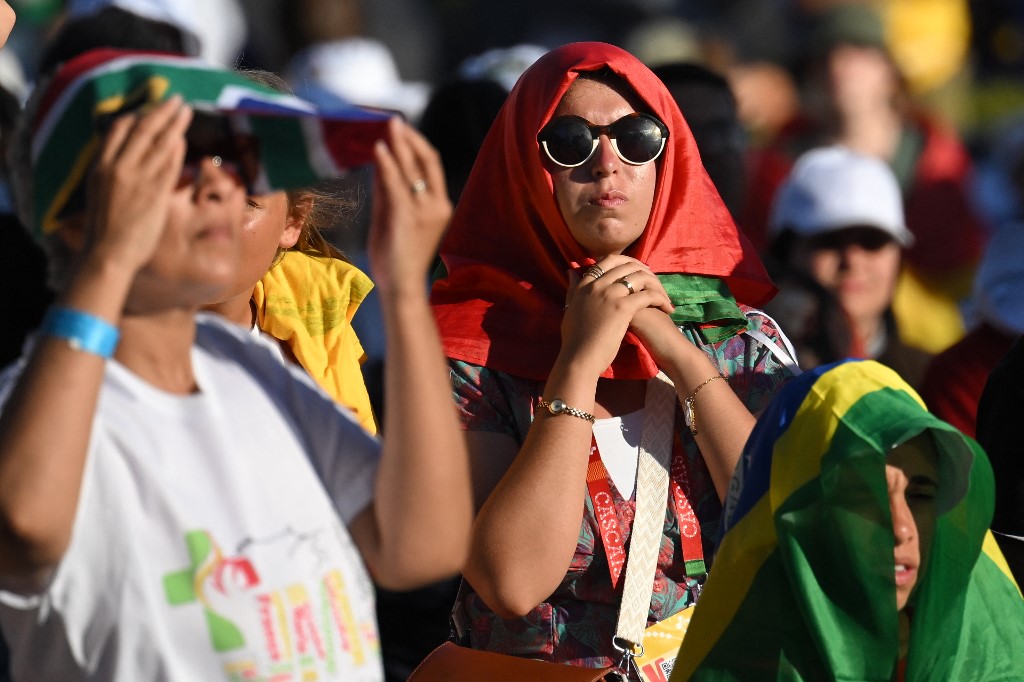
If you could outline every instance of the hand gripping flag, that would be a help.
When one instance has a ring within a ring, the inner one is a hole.
[[[190,58],[176,55],[101,49],[86,53],[64,64],[47,87],[32,125],[33,233],[38,237],[54,230],[62,213],[82,201],[84,180],[100,146],[104,129],[119,113],[144,109],[177,94],[196,110],[198,118],[217,119],[231,136],[255,141],[247,179],[254,193],[303,187],[322,179],[341,176],[346,170],[373,162],[373,144],[385,135],[387,122],[392,114],[350,105],[323,112],[304,100],[251,81],[243,75]]]

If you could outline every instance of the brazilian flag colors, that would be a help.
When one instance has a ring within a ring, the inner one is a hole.
[[[891,370],[873,361],[850,361],[818,368],[790,382],[758,421],[734,478],[725,510],[725,533],[672,674],[671,680],[1024,680],[1024,600],[988,530],[993,511],[993,472],[979,444],[929,413],[919,397]],[[933,541],[921,550],[924,559],[907,606],[902,628],[896,606],[893,524],[888,503],[885,464],[890,450],[923,433],[929,434],[936,454],[937,492],[932,508]]]

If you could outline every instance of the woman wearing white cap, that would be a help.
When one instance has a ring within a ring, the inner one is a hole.
[[[901,344],[890,309],[904,251],[914,240],[906,227],[900,189],[894,174],[884,162],[838,145],[810,150],[801,156],[780,188],[773,206],[769,226],[773,255],[782,267],[808,276],[835,297],[849,325],[850,342],[838,355],[874,358],[895,369],[909,383],[917,387],[929,357],[927,353]]]

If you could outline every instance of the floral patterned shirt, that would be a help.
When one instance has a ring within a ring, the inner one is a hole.
[[[469,647],[586,667],[601,667],[618,662],[612,645],[621,594],[621,584],[614,590],[592,502],[588,494],[585,502],[577,548],[563,580],[551,596],[523,618],[502,619],[465,583],[454,613],[455,622],[466,628]],[[449,360],[453,387],[464,430],[504,433],[523,444],[544,384],[455,360]],[[710,358],[748,409],[757,415],[792,374],[764,345],[745,333],[715,344],[708,343],[695,326],[679,329]],[[647,625],[658,622],[693,604],[703,581],[686,577],[678,523],[669,497]],[[680,433],[689,462],[690,479],[689,498],[700,522],[705,557],[710,559],[716,547],[721,506],[703,458],[677,407],[676,426]],[[635,499],[626,500],[609,480],[620,527],[628,539],[635,510]],[[758,310],[741,306],[755,329],[759,329],[784,350],[781,335],[772,320]]]

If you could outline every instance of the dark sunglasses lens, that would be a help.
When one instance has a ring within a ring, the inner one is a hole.
[[[868,251],[878,251],[891,242],[892,238],[887,234],[879,230],[871,230],[866,231],[860,235],[858,242],[861,247]]]
[[[873,252],[877,251],[894,241],[888,233],[878,228],[864,227],[851,227],[812,237],[809,243],[812,249],[821,249],[839,251],[854,246],[866,251]]]
[[[639,164],[648,162],[657,157],[661,151],[665,140],[660,127],[651,119],[644,117],[631,117],[620,120],[614,125],[612,131],[615,135],[616,143],[619,153],[630,162]]]
[[[190,182],[198,175],[198,170],[204,158],[215,159],[215,165],[222,166],[235,175],[251,191],[259,171],[259,147],[255,138],[232,133],[224,118],[205,116],[194,120],[186,134],[187,147],[182,180]]]
[[[557,121],[543,131],[541,139],[546,145],[548,153],[555,162],[568,166],[575,166],[586,160],[592,152],[594,147],[592,134],[586,124],[578,120],[565,118]]]

